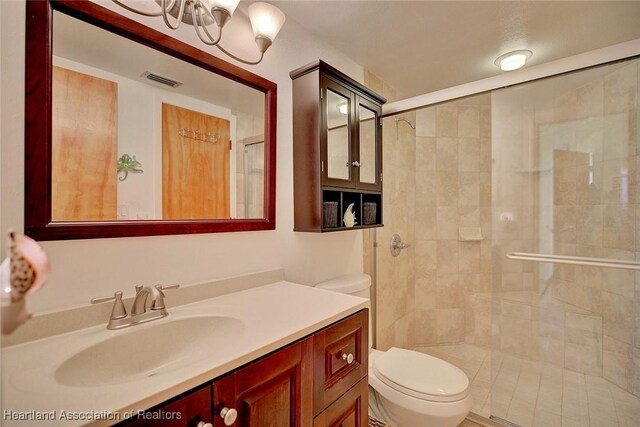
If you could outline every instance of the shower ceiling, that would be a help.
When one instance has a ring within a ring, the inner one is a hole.
[[[493,62],[498,56],[512,50],[527,49],[533,51],[533,57],[527,62],[528,66],[543,63],[618,43],[640,38],[640,1],[492,1],[273,1],[286,15],[319,38],[338,49],[397,89],[399,99],[418,95],[493,76],[502,73]]]

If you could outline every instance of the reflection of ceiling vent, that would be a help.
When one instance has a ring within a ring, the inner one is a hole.
[[[164,76],[159,75],[150,71],[145,71],[141,76],[153,81],[169,86],[175,88],[182,85],[183,83]]]

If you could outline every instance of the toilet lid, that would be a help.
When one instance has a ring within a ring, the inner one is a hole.
[[[373,366],[375,375],[384,383],[398,391],[423,400],[447,402],[461,400],[468,394],[469,381],[465,373],[457,367],[445,361],[419,352],[393,347],[375,359]]]

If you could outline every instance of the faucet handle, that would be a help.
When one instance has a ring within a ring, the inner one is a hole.
[[[151,310],[158,310],[165,309],[164,300],[165,295],[164,290],[171,290],[179,288],[181,286],[178,284],[164,286],[160,284],[156,284],[155,287],[159,293],[159,297],[152,301]]]
[[[111,301],[115,301],[113,306],[111,315],[111,319],[119,319],[127,317],[127,313],[122,300],[123,292],[121,291],[116,291],[112,297],[99,297],[91,299],[91,304],[97,304]]]
[[[155,285],[156,289],[157,289],[162,292],[164,290],[169,290],[178,289],[180,286],[180,284],[176,284],[165,286],[160,284],[156,284],[158,285]]]

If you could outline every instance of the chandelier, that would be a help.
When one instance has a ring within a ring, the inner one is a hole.
[[[252,61],[242,59],[234,55],[219,45],[222,35],[223,28],[233,14],[240,0],[145,0],[145,2],[158,3],[160,11],[150,11],[140,10],[126,4],[121,0],[112,0],[113,2],[127,10],[143,16],[154,17],[162,16],[165,23],[172,30],[177,30],[182,23],[193,26],[198,37],[205,45],[215,46],[228,56],[236,60],[249,65],[254,65],[261,62],[267,49],[270,47],[285,21],[285,14],[275,6],[262,2],[253,3],[248,7],[249,16],[256,42],[260,55],[259,59]],[[214,24],[217,28],[217,34],[213,35],[209,27]]]

